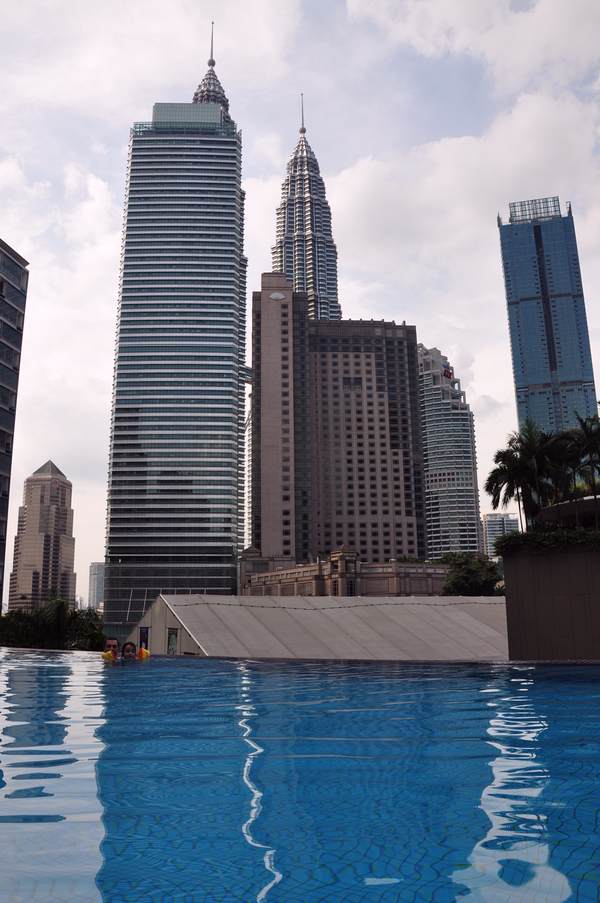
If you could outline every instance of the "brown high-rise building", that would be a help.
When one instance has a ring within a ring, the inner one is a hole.
[[[72,484],[52,461],[48,461],[25,480],[23,505],[19,509],[17,534],[15,538],[13,569],[10,578],[9,609],[31,611],[53,599],[60,598],[71,604],[75,603],[76,576],[74,570],[73,512],[71,506]]]
[[[282,274],[263,274],[262,291],[253,294],[253,363],[254,379],[252,403],[253,430],[252,543],[263,558],[290,558],[301,563],[345,545],[356,552],[364,562],[375,562],[400,556],[424,557],[422,462],[419,419],[416,327],[380,321],[309,321],[306,296],[294,293]]]

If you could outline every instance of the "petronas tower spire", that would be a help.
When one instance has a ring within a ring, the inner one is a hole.
[[[337,284],[337,251],[332,234],[331,213],[317,159],[306,138],[303,98],[301,94],[301,125],[299,131],[300,136],[292,156],[287,165],[287,174],[282,186],[282,200],[277,210],[276,231],[276,242],[272,250],[273,272],[284,272],[296,291],[307,292],[309,303],[309,316],[314,319],[336,320],[341,318]]]

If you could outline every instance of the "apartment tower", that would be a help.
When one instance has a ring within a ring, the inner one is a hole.
[[[577,426],[577,415],[584,417],[597,414],[597,403],[578,250],[571,206],[567,205],[567,216],[562,215],[558,196],[517,202],[509,204],[509,221],[505,224],[498,218],[508,313],[518,418],[520,427],[529,419],[546,432],[557,432]]]
[[[284,273],[295,291],[306,293],[309,319],[341,319],[341,311],[338,299],[337,268],[337,250],[333,239],[331,211],[326,196],[324,181],[321,175],[317,159],[306,138],[303,104],[299,141],[287,165],[286,177],[282,185],[281,203],[276,212],[276,242],[272,250],[272,264],[274,272]]]
[[[17,531],[14,547],[13,569],[10,577],[9,610],[33,611],[51,600],[59,598],[75,606],[76,577],[74,570],[74,552],[75,542],[73,534],[72,484],[52,461],[48,461],[25,480],[23,504],[19,509]]]
[[[427,558],[435,560],[449,552],[481,552],[482,546],[479,503],[474,419],[459,380],[447,358],[436,348],[428,349],[419,344],[418,348],[419,370],[419,393],[422,437]]]
[[[491,558],[497,558],[495,550],[495,540],[500,536],[510,533],[519,531],[519,522],[517,516],[512,514],[497,512],[484,514],[482,519],[483,533],[483,543],[484,553]]]
[[[0,238],[0,318],[1,322],[0,339],[0,612],[2,607],[4,580],[7,526],[15,419],[22,340],[28,281],[28,262]]]
[[[130,136],[114,382],[109,471],[105,600],[105,629],[123,636],[161,590],[234,594],[236,590],[236,562],[243,540],[245,325],[246,260],[243,253],[244,195],[241,186],[242,137],[230,115],[228,100],[216,74],[212,45],[207,72],[189,103],[155,103],[151,122],[135,123]]]
[[[362,560],[371,562],[403,556],[424,556],[421,441],[419,424],[416,328],[391,322],[329,321],[310,319],[308,296],[295,292],[283,274],[263,274],[262,291],[253,293],[253,349],[254,381],[252,401],[253,435],[253,546],[262,557],[307,562],[344,545],[357,552]]]

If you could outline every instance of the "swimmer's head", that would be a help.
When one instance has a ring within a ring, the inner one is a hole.
[[[123,661],[134,660],[137,658],[137,652],[136,645],[132,642],[125,642],[122,647],[121,654]]]

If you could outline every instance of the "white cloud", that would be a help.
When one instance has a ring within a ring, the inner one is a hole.
[[[250,3],[221,0],[217,4],[204,0],[192,4],[185,0],[170,0],[166,8],[162,0],[108,0],[98,3],[57,0],[51,4],[27,0],[4,7],[0,20],[0,38],[3,49],[3,86],[0,109],[21,113],[32,105],[55,111],[78,111],[92,120],[143,105],[151,98],[169,100],[163,93],[175,85],[185,85],[190,96],[206,70],[211,19],[215,19],[215,58],[226,72],[225,89],[246,79],[248,71],[260,71],[264,86],[279,80],[291,63],[290,44],[299,20],[299,0],[254,0]]]
[[[339,252],[343,315],[397,319],[416,324],[420,341],[440,348],[452,361],[477,414],[478,440],[481,484],[490,467],[493,454],[516,425],[511,366],[498,235],[495,219],[496,211],[505,212],[509,201],[553,194],[575,199],[576,218],[592,338],[600,325],[593,300],[600,292],[600,265],[596,263],[598,227],[600,223],[600,167],[596,152],[597,107],[567,94],[552,98],[539,93],[521,96],[508,112],[500,114],[483,135],[443,139],[412,148],[408,153],[366,158],[327,179]],[[594,346],[600,375],[600,345]]]
[[[30,259],[30,280],[25,321],[14,452],[8,536],[14,535],[24,479],[50,457],[74,483],[74,500],[76,523],[76,569],[79,575],[78,592],[87,595],[87,573],[89,561],[103,557],[108,451],[108,432],[120,238],[121,208],[105,183],[93,173],[68,163],[55,182],[41,188],[28,180],[27,171],[20,167],[12,184],[17,190],[3,192],[3,237]],[[12,561],[12,542],[8,544],[6,568],[9,573]]]
[[[532,81],[553,85],[562,85],[593,74],[600,65],[597,36],[600,25],[600,5],[594,0],[539,0],[523,7],[506,0],[368,0],[347,0],[348,13],[355,19],[370,19],[382,29],[389,40],[411,47],[424,56],[438,57],[448,54],[466,54],[481,60],[490,67],[499,89],[505,91],[521,91]]]

